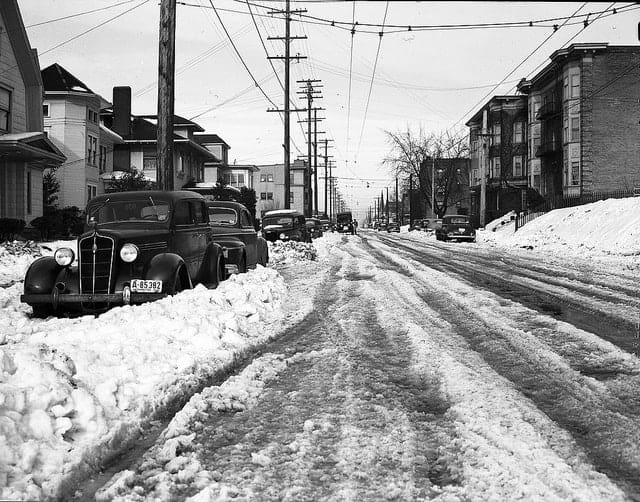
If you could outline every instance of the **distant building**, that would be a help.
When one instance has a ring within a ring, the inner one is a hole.
[[[258,165],[257,170],[254,174],[254,188],[256,192],[257,199],[256,213],[260,215],[268,210],[277,209],[281,209],[285,207],[284,198],[285,191],[284,172],[284,164],[271,164],[269,165]],[[297,159],[290,165],[290,208],[304,212],[305,208],[308,204],[308,187],[306,177],[308,171],[307,166],[307,162],[301,159]]]
[[[0,217],[23,219],[28,223],[43,213],[43,171],[48,168],[56,168],[65,161],[65,156],[46,135],[43,129],[43,88],[37,53],[30,45],[18,5],[17,0],[3,0],[0,5]]]
[[[479,215],[482,166],[487,176],[486,222],[511,210],[519,211],[535,206],[532,202],[545,200],[554,207],[562,201],[600,193],[604,195],[613,191],[631,191],[640,186],[640,178],[637,100],[628,90],[637,87],[640,77],[640,46],[610,46],[606,43],[579,43],[554,52],[550,57],[551,62],[529,80],[522,80],[518,86],[519,95],[495,96],[479,109],[467,123],[470,131],[472,214]]]
[[[204,162],[204,174],[203,181],[209,183],[216,183],[224,178],[224,174],[228,166],[228,153],[231,147],[221,138],[216,134],[205,134],[195,133],[194,140],[213,154],[214,158],[209,159]]]
[[[60,207],[73,206],[84,208],[89,200],[105,192],[103,179],[106,175],[110,176],[113,169],[113,153],[114,145],[123,143],[122,138],[102,125],[100,121],[100,111],[112,105],[64,68],[58,64],[53,64],[41,71],[45,94],[43,109],[45,130],[48,136],[65,155],[67,160],[55,173],[60,189],[57,202]]]

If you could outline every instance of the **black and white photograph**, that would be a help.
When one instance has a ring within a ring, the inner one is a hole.
[[[533,2],[357,0],[0,0],[0,502],[373,502],[640,501],[640,4],[636,2]]]

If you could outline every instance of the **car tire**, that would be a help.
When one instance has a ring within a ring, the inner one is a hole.
[[[32,305],[33,313],[32,318],[44,319],[49,317],[54,314],[54,310],[51,305],[43,304]]]
[[[238,265],[238,273],[246,273],[247,271],[246,258],[247,257],[243,254]]]
[[[172,285],[168,288],[167,293],[170,295],[174,295],[184,290],[184,287],[182,279],[182,271],[180,268],[175,275]]]

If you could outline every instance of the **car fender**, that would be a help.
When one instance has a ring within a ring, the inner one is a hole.
[[[200,271],[198,275],[198,282],[210,286],[217,286],[225,277],[225,267],[226,261],[222,246],[216,242],[214,242],[209,244],[205,253],[205,257],[202,263]],[[221,270],[216,271],[212,269],[218,262],[218,258],[220,261],[220,266]]]
[[[51,293],[58,279],[58,277],[64,268],[57,263],[53,257],[49,256],[39,258],[32,263],[26,272],[24,283],[24,294],[47,294]]]
[[[151,259],[142,275],[148,280],[163,280],[163,288],[173,284],[177,273],[183,274],[181,278],[184,287],[191,288],[193,284],[189,275],[185,262],[179,255],[172,253],[163,253],[155,256]]]

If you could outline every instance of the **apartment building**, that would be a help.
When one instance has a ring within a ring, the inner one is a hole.
[[[479,215],[482,168],[487,175],[486,222],[511,210],[520,211],[532,206],[532,199],[553,201],[621,190],[632,190],[640,186],[640,141],[638,136],[637,87],[640,80],[640,46],[611,46],[606,43],[579,43],[554,52],[548,64],[530,79],[521,81],[517,88],[519,94],[508,96],[495,96],[479,109],[467,123],[470,131],[472,204],[472,214]]]
[[[260,215],[269,210],[276,209],[281,209],[285,207],[284,198],[285,191],[284,172],[284,164],[271,164],[269,165],[258,165],[257,170],[254,174],[254,188],[256,192],[257,199],[256,214]],[[290,208],[304,212],[308,204],[309,198],[307,174],[307,162],[301,159],[297,159],[290,165]]]

